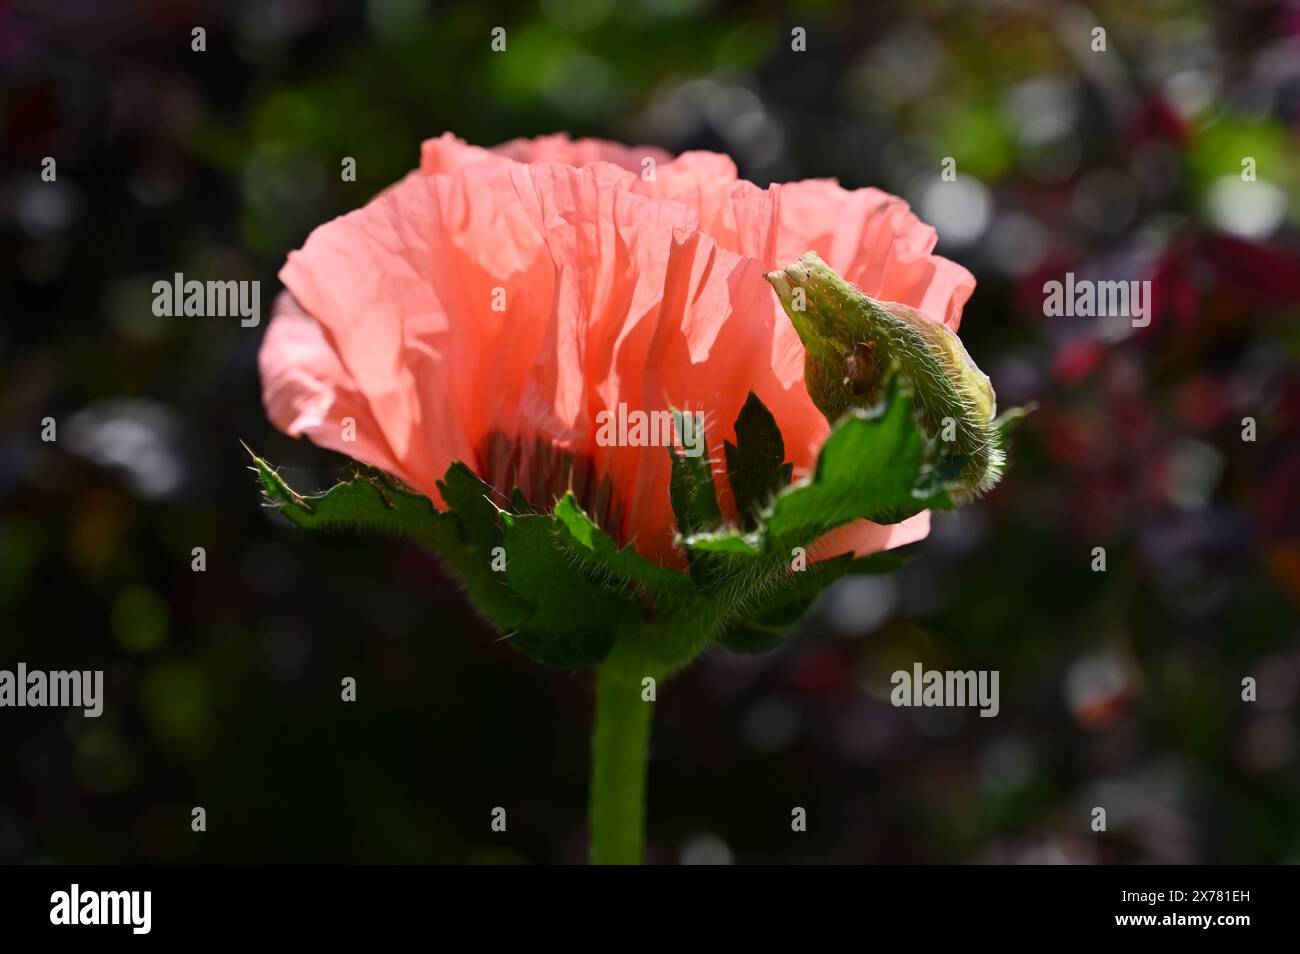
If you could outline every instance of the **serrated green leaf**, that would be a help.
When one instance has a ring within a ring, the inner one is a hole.
[[[852,412],[838,423],[824,444],[811,479],[778,497],[765,529],[770,545],[781,547],[809,542],[824,533],[858,518],[894,522],[921,509],[921,502],[914,492],[927,446],[912,417],[910,398],[895,386],[885,404],[871,412]]]
[[[598,663],[608,654],[619,631],[639,623],[643,607],[630,595],[622,595],[592,582],[570,561],[565,559],[551,515],[528,514],[510,517],[505,521],[504,542],[508,560],[505,578],[514,592],[538,608],[510,637],[515,646],[540,662],[557,667],[575,668]]]
[[[904,559],[893,552],[882,552],[857,559],[849,552],[814,564],[801,571],[794,571],[769,583],[769,588],[750,604],[742,622],[729,625],[719,637],[719,642],[733,651],[748,654],[765,652],[779,644],[825,589],[841,577],[853,575],[874,575],[894,572],[904,564]]]
[[[749,534],[728,527],[683,535],[682,542],[688,553],[762,557],[784,561],[794,546],[807,546],[827,532],[861,517],[880,523],[895,523],[928,507],[951,506],[945,492],[925,465],[929,447],[912,417],[909,396],[894,382],[882,404],[871,411],[854,410],[840,419],[823,446],[812,476],[780,492],[765,518],[765,524]]]
[[[559,527],[561,541],[610,586],[623,587],[630,583],[644,590],[659,612],[670,612],[693,600],[697,594],[694,584],[683,574],[651,562],[643,557],[631,546],[619,549],[613,539],[596,525],[578,505],[572,493],[567,493],[557,503],[554,514]]]
[[[719,527],[722,522],[721,512],[717,501],[707,449],[703,454],[693,457],[678,453],[669,447],[672,462],[670,496],[672,506],[680,532],[686,535]]]
[[[730,648],[747,653],[765,651],[759,647],[775,645],[773,640],[758,638],[762,633],[779,641],[804,614],[825,588],[850,571],[855,561],[850,552],[809,565],[804,570],[792,570],[774,578],[748,609],[743,625],[730,627],[722,641]]]
[[[765,541],[762,533],[742,534],[733,529],[693,535],[682,539],[682,544],[691,552],[730,554],[741,556],[758,556],[763,554]]]
[[[693,457],[678,453],[669,447],[672,463],[670,489],[670,500],[680,533],[684,535],[713,531],[722,527],[723,523],[712,477],[712,470],[705,434],[700,432],[702,453]],[[720,572],[715,560],[708,553],[687,549],[687,556],[692,578],[698,586],[707,587],[716,580]]]
[[[758,525],[760,516],[776,494],[790,484],[793,465],[784,462],[784,442],[775,418],[757,396],[751,391],[734,425],[737,443],[723,442],[727,471],[742,529],[751,531]]]
[[[465,465],[458,461],[452,463],[442,480],[438,481],[438,489],[447,507],[455,516],[463,528],[466,542],[484,551],[500,543],[499,518],[502,509],[494,501],[494,491]]]
[[[520,489],[517,487],[511,491],[509,509],[514,514],[521,514],[534,512],[532,505],[528,502]]]

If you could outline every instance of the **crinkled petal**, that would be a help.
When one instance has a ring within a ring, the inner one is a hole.
[[[342,363],[322,325],[309,315],[288,292],[279,295],[259,355],[259,368],[265,406],[272,424],[293,437],[305,436],[318,445],[338,451],[405,478],[407,469],[385,442],[366,399]]]
[[[773,187],[779,192],[777,254],[774,269],[813,249],[833,268],[874,299],[905,303],[956,331],[960,322],[961,310],[974,288],[975,279],[964,267],[932,253],[938,237],[933,228],[917,219],[903,200],[873,188],[847,191],[831,180],[810,180]]]

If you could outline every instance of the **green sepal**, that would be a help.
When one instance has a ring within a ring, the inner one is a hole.
[[[773,415],[754,393],[750,392],[734,427],[737,443],[724,442],[725,462],[741,527],[745,531],[753,530],[759,523],[763,512],[778,492],[790,485],[793,465],[785,462],[783,437]]]
[[[643,557],[631,546],[621,548],[582,511],[572,493],[567,493],[557,502],[554,513],[559,540],[566,553],[579,561],[591,577],[606,586],[617,589],[633,589],[642,592],[658,616],[682,608],[696,598],[697,592],[689,577],[681,573],[654,563]]]

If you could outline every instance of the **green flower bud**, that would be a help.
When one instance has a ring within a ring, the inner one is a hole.
[[[997,483],[1006,462],[1001,436],[994,422],[997,402],[989,380],[970,357],[958,336],[943,324],[929,320],[907,305],[873,300],[846,281],[811,251],[794,263],[766,275],[806,349],[805,383],[813,402],[832,425],[850,409],[873,407],[882,397],[890,378],[897,373],[912,395],[918,422],[927,437],[937,442],[940,453],[960,471],[956,483],[958,496],[977,496]]]

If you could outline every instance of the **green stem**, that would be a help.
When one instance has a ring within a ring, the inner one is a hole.
[[[608,659],[597,668],[596,709],[592,736],[589,817],[589,857],[592,864],[640,864],[643,859],[647,757],[653,702],[643,700],[642,679],[659,674],[648,672],[645,664],[618,644]]]

